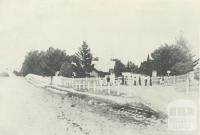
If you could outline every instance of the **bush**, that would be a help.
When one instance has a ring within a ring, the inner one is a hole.
[[[60,69],[60,75],[66,77],[72,77],[73,73],[73,65],[70,63],[69,62],[65,62],[64,65],[63,63]]]

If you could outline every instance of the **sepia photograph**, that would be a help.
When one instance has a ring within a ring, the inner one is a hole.
[[[0,135],[200,135],[200,130],[200,40],[200,0],[195,0],[0,0]]]

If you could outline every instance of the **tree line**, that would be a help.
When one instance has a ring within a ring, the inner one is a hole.
[[[65,50],[57,49],[50,47],[45,51],[42,51],[36,50],[28,52],[22,65],[21,71],[20,71],[23,76],[25,76],[30,73],[45,76],[54,76],[57,71],[60,71],[60,74],[66,77],[70,77],[73,76],[73,71],[76,75],[75,76],[79,77],[83,77],[87,76],[90,71],[94,68],[94,67],[93,63],[92,65],[93,57],[88,46],[86,42],[83,42],[82,46],[79,48],[78,52],[73,55],[68,55]]]
[[[50,47],[46,51],[42,51],[36,50],[28,52],[22,65],[21,72],[15,72],[15,74],[20,74],[24,76],[30,73],[45,76],[49,76],[53,77],[58,70],[59,74],[66,77],[84,77],[89,76],[89,74],[94,68],[93,61],[97,61],[99,57],[94,57],[87,43],[83,41],[82,45],[76,53],[72,55],[68,55],[65,50],[57,49]],[[178,75],[187,73],[193,69],[193,56],[190,49],[187,44],[184,38],[181,36],[176,42],[176,43],[171,45],[165,44],[154,50],[149,56],[149,53],[145,61],[141,62],[140,67],[129,60],[125,65],[120,59],[112,59],[115,63],[113,68],[116,76],[121,76],[123,72],[127,72],[138,73],[142,74],[151,75],[152,70],[156,70],[159,75],[166,75],[168,70],[170,70],[172,75]]]
[[[114,69],[115,73],[117,76],[121,76],[121,73],[126,71],[130,72],[143,74],[151,76],[153,70],[156,70],[158,75],[161,76],[167,75],[167,71],[169,70],[171,75],[179,75],[187,73],[193,70],[194,64],[193,59],[194,55],[192,54],[190,49],[186,41],[183,36],[181,36],[177,39],[175,43],[171,45],[165,44],[156,49],[149,55],[148,53],[147,58],[145,61],[141,62],[140,66],[138,66],[133,63],[129,61],[126,65],[121,62],[120,60],[116,59],[115,60],[115,65]]]

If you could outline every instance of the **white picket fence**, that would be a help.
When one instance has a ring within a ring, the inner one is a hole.
[[[116,90],[116,92],[119,96],[119,87],[121,82],[119,80],[115,80],[115,83],[111,84],[112,83],[107,83],[105,78],[68,78],[59,76],[55,76],[53,80],[53,85],[61,86],[64,87],[68,88],[72,88],[76,90],[83,91],[88,91],[96,93],[105,91],[105,93],[110,94],[112,88],[112,92],[114,90]],[[118,89],[117,87],[118,85]]]
[[[135,85],[135,79],[131,78],[131,79],[126,78],[127,85],[121,85],[122,83],[122,78],[119,78],[111,79],[111,82],[107,82],[106,78],[70,78],[59,76],[54,76],[53,79],[53,85],[58,86],[69,88],[72,88],[79,91],[86,91],[98,94],[104,94],[111,95],[109,94],[115,95],[119,95],[122,93],[128,93],[126,92],[130,91],[134,90],[134,87],[139,87],[137,81],[137,85]],[[183,75],[181,76],[177,76],[165,77],[164,79],[165,81],[163,85],[174,86],[177,91],[183,91],[187,93],[193,89],[198,89],[199,85],[200,84],[195,85],[191,84],[189,80],[187,75]],[[51,81],[51,77],[44,77],[36,75],[30,74],[32,75],[28,75],[28,77],[38,83],[48,84],[49,85]],[[156,78],[152,78],[152,82],[153,86],[156,85],[160,85],[160,78],[158,77]],[[148,84],[147,86],[144,85],[144,79],[141,79],[141,86],[149,87],[152,87]]]

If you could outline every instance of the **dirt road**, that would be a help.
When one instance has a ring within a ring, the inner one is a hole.
[[[12,78],[0,78],[0,135],[71,135],[88,135],[93,134],[98,135],[102,135],[110,134],[115,135],[146,134],[150,135],[163,134],[172,134],[170,131],[166,132],[165,126],[161,125],[143,126],[127,122],[128,123],[123,123],[113,118],[100,115],[86,106],[81,106],[72,101],[65,96],[57,94],[41,88],[36,87],[29,83],[23,78],[14,77]],[[178,132],[173,134],[179,134]]]

